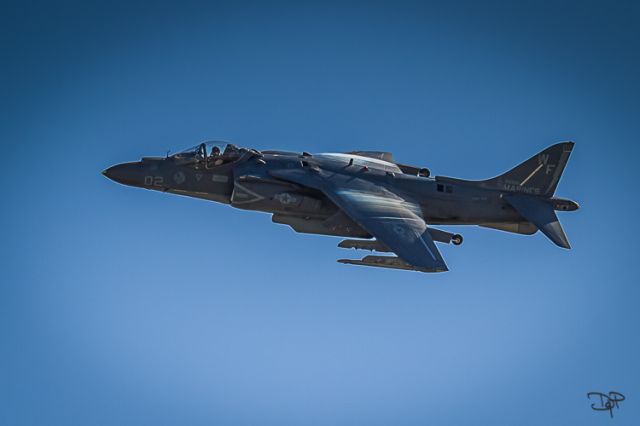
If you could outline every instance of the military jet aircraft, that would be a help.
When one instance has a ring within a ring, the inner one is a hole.
[[[559,143],[549,147],[504,174],[488,180],[473,181],[441,176],[431,177],[428,169],[395,162],[391,153],[362,151],[316,154],[240,148],[223,142],[208,142],[167,157],[147,157],[135,162],[119,164],[102,171],[105,176],[122,184],[225,203],[237,208],[272,213],[272,222],[291,226],[296,232],[346,237],[338,247],[393,253],[397,255],[369,255],[361,259],[339,259],[340,263],[428,272],[440,272],[449,270],[434,242],[462,244],[463,236],[436,229],[430,225],[475,225],[520,234],[532,235],[539,230],[558,246],[569,249],[570,245],[554,211],[572,211],[580,208],[576,202],[553,196],[574,144],[570,142]]]

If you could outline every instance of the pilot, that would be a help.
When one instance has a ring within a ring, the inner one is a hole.
[[[224,161],[221,155],[220,149],[218,146],[214,146],[212,149],[210,156],[210,160],[211,160],[213,166],[217,166],[223,164]]]
[[[224,158],[223,158],[219,148],[216,146],[214,146],[212,152],[213,160],[213,164],[214,166],[218,166],[224,163]]]

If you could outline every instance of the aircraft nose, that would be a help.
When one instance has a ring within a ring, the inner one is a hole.
[[[134,162],[132,163],[124,163],[115,165],[102,171],[103,175],[114,181],[125,185],[140,186],[143,184],[143,171],[140,162]]]

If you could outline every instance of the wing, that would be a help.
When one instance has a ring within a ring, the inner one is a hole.
[[[315,188],[321,191],[359,225],[385,245],[413,268],[404,267],[403,269],[415,269],[425,272],[434,272],[447,271],[448,269],[433,240],[423,219],[418,203],[388,189],[365,180],[351,176],[321,172],[310,173],[302,170],[281,170],[270,172],[276,177]],[[402,267],[391,261],[384,260],[393,258],[373,256],[377,264],[368,263],[366,258],[361,261],[351,261],[346,263],[369,264],[373,266]]]

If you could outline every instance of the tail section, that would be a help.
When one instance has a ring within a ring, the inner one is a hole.
[[[563,142],[551,146],[537,154],[505,173],[492,179],[479,182],[482,187],[505,191],[504,200],[512,207],[527,221],[524,227],[520,224],[500,224],[491,226],[496,228],[521,233],[532,233],[537,228],[558,246],[569,249],[570,245],[566,235],[556,215],[555,210],[570,211],[578,209],[578,204],[574,201],[553,197],[558,184],[574,145],[574,142]],[[518,225],[515,231],[505,225]]]
[[[574,145],[574,142],[563,142],[551,146],[530,158],[509,171],[497,177],[482,182],[483,186],[501,189],[506,191],[551,197],[554,193],[568,160]]]
[[[563,248],[569,249],[570,245],[565,233],[555,213],[553,204],[552,204],[541,198],[517,194],[505,196],[506,201],[523,217],[535,226],[557,245]]]

